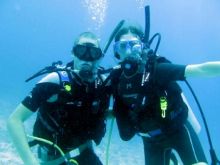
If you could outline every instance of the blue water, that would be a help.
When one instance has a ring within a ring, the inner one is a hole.
[[[5,126],[5,120],[38,80],[36,79],[29,83],[25,83],[24,80],[37,71],[47,65],[50,65],[53,61],[60,60],[67,62],[71,60],[71,50],[73,43],[75,37],[82,32],[87,31],[91,31],[97,34],[101,40],[103,48],[112,30],[121,19],[134,19],[138,22],[144,25],[144,6],[148,4],[151,6],[151,36],[156,32],[160,32],[162,36],[161,44],[158,53],[168,58],[175,63],[182,64],[198,63],[220,59],[220,50],[219,46],[220,40],[220,1],[214,0],[196,0],[192,1],[178,0],[167,0],[165,1],[153,0],[67,0],[63,1],[59,0],[0,0],[0,74],[1,76],[0,85],[0,164],[21,164],[8,136]],[[219,126],[220,106],[219,96],[220,90],[220,77],[215,78],[194,78],[189,79],[200,101],[207,119],[212,138],[213,143],[216,153],[220,158],[220,124]],[[129,142],[123,142],[119,139],[116,127],[114,127],[110,151],[110,157],[109,164],[131,165],[135,164],[140,165],[144,163],[142,144],[138,137]],[[199,121],[202,121],[198,110],[185,84],[181,83],[187,97]],[[110,67],[115,65],[115,60],[112,55],[112,47],[110,47],[103,62],[103,66]],[[210,161],[209,148],[203,124],[200,136],[208,159]],[[97,151],[104,163],[107,136],[97,150]],[[31,127],[27,126],[27,130],[31,131]]]

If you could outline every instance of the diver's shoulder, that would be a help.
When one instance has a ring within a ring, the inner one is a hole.
[[[60,84],[60,80],[59,76],[57,72],[53,72],[51,73],[50,73],[41,79],[38,83],[38,84],[41,83],[47,83]]]
[[[156,54],[155,57],[156,62],[159,63],[171,63],[171,61],[166,57],[162,55]]]

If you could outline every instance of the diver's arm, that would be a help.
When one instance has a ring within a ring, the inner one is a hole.
[[[35,157],[30,148],[28,144],[24,127],[23,122],[27,120],[33,113],[32,111],[31,111],[27,108],[24,105],[20,104],[13,113],[12,113],[7,122],[7,127],[10,135],[19,154],[25,165],[40,165],[38,161]]]
[[[57,73],[54,72],[49,74],[42,79],[38,83],[38,84],[32,91],[30,95],[26,97],[23,101],[15,110],[11,115],[8,120],[7,125],[9,133],[11,136],[15,146],[21,158],[24,162],[25,165],[39,165],[39,163],[32,152],[28,144],[28,141],[26,137],[26,134],[23,123],[36,111],[40,103],[40,102],[44,101],[45,97],[41,97],[46,95],[52,93],[48,91],[48,86],[43,87],[39,88],[39,84],[50,83],[55,84],[59,84],[59,77]],[[55,95],[54,95],[50,97],[47,101],[52,102],[56,99]]]
[[[48,82],[56,84],[59,84],[60,83],[58,74],[55,72],[53,72],[49,74],[41,79],[38,83],[43,83]]]
[[[185,75],[186,79],[188,77],[205,77],[220,76],[220,61],[215,61],[211,62],[208,62],[199,64],[195,64],[187,65],[185,71]]]

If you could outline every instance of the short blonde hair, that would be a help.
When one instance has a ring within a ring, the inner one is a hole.
[[[97,42],[100,47],[99,39],[98,38],[94,33],[90,32],[84,32],[82,33],[76,38],[74,42],[74,46],[79,43],[80,39],[83,38],[89,38],[95,40],[93,41],[97,41]]]

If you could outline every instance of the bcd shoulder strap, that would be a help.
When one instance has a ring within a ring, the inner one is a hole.
[[[71,90],[71,82],[69,74],[67,71],[60,71],[56,72],[58,73],[60,79],[60,83],[61,87],[62,87],[68,92],[72,91]]]
[[[172,63],[164,57],[155,55],[151,55],[150,57],[149,55],[148,61],[146,65],[146,71],[150,73],[150,79],[152,87],[156,87],[154,89],[157,94],[159,98],[160,109],[161,111],[161,116],[162,118],[166,118],[168,105],[167,98],[167,92],[165,88],[166,87],[160,86],[157,85],[159,84],[155,84],[155,70],[158,64],[161,63]]]
[[[149,72],[151,76],[150,75],[150,79],[154,84],[155,82],[155,78],[154,80],[155,74],[155,68],[156,68],[158,63],[172,63],[164,57],[162,56],[155,55],[153,54],[154,55],[149,55],[148,58],[148,60],[145,67],[147,73],[148,72]]]

